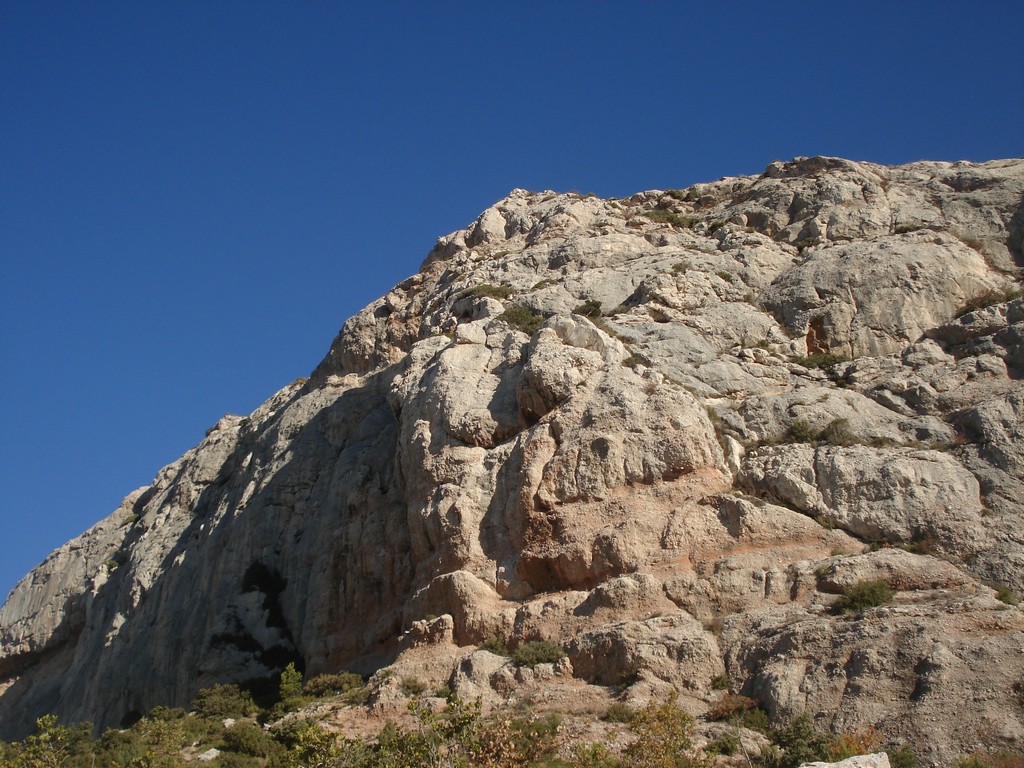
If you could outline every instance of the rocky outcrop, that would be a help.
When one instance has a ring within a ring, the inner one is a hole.
[[[1024,161],[916,164],[890,168],[828,157],[771,164],[763,174],[613,200],[515,190],[466,228],[440,239],[416,274],[348,321],[311,377],[288,386],[247,417],[226,417],[193,449],[91,530],[53,554],[17,586],[0,612],[0,732],[21,737],[41,712],[109,726],[158,705],[185,705],[199,688],[225,680],[266,687],[290,660],[310,675],[347,668],[369,673],[389,666],[499,708],[542,694],[567,705],[608,700],[609,685],[636,701],[676,690],[696,715],[715,703],[722,687],[756,699],[776,719],[807,712],[833,730],[875,727],[889,740],[928,744],[929,759],[1024,739],[1020,697],[1024,619],[1010,592],[1024,589],[1024,385],[1024,302],[1018,296],[1024,258]],[[563,661],[526,668],[477,647],[494,636],[513,647],[541,639],[564,646]],[[889,604],[841,612],[841,594],[878,578],[896,592]],[[402,696],[392,676],[378,675],[373,706],[384,711]]]

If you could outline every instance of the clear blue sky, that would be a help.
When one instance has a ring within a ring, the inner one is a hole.
[[[51,550],[87,528],[189,447],[224,413],[247,413],[282,386],[313,369],[346,318],[416,269],[437,236],[464,225],[514,187],[619,195],[760,171],[773,159],[825,153],[891,164],[923,159],[978,160],[1024,155],[1024,2],[430,2],[388,3],[159,0],[136,2],[5,0],[0,9],[0,597]]]

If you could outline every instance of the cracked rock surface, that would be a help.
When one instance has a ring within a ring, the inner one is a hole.
[[[1024,304],[1024,160],[884,166],[818,157],[771,164],[764,173],[616,200],[515,190],[466,228],[439,239],[419,271],[347,321],[321,364],[245,417],[227,416],[194,448],[83,535],[53,553],[17,585],[0,611],[0,736],[21,738],[43,712],[108,727],[158,705],[185,706],[198,689],[221,681],[271,686],[283,665],[296,660],[309,676],[348,668],[368,674],[388,665],[497,708],[540,696],[603,697],[612,685],[636,702],[674,690],[700,716],[728,689],[756,699],[776,719],[806,712],[834,731],[874,726],[888,739],[915,742],[930,760],[1024,740],[1024,618],[1011,593],[1024,590]],[[477,647],[496,636],[513,648],[533,639],[560,643],[568,657],[530,670]],[[878,578],[896,592],[890,603],[843,613],[836,604],[856,584]],[[374,707],[396,706],[392,684],[379,675]]]

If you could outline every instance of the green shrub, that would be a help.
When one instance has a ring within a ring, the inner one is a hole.
[[[545,319],[533,310],[525,306],[517,305],[509,308],[500,315],[498,319],[502,320],[507,323],[510,327],[517,329],[531,335],[537,331]]]
[[[223,739],[227,749],[236,752],[256,757],[268,757],[281,751],[281,745],[263,728],[251,722],[237,722],[224,732]]]
[[[680,228],[692,228],[700,219],[696,217],[681,215],[667,210],[659,209],[646,211],[641,214],[656,223],[667,223]]]
[[[306,682],[303,686],[303,693],[317,698],[342,694],[365,685],[364,677],[355,673],[346,671],[338,674],[321,674]]]
[[[740,740],[735,734],[723,734],[708,744],[707,750],[710,755],[717,755],[732,756],[740,748]]]
[[[1007,585],[999,582],[993,582],[990,584],[996,591],[996,598],[1008,605],[1015,606],[1019,605],[1020,599],[1018,595]]]
[[[495,635],[487,638],[479,647],[481,650],[485,650],[500,656],[510,656],[505,639]]]
[[[622,761],[603,744],[599,743],[576,743],[571,750],[571,768],[622,768]]]
[[[891,601],[895,594],[884,579],[861,580],[846,589],[841,599],[836,603],[836,611],[844,613],[853,613],[880,606]]]
[[[726,672],[715,676],[710,683],[713,690],[728,690],[730,686],[731,682],[729,674]]]
[[[728,283],[733,283],[735,279],[734,275],[727,271],[716,271],[716,275],[723,280]]]
[[[907,224],[897,225],[894,229],[894,234],[903,234],[929,228],[924,224],[919,223],[917,224]]]
[[[463,297],[476,297],[481,298],[486,297],[501,300],[507,299],[515,293],[514,289],[508,286],[498,286],[491,284],[485,283],[466,289],[462,294]]]
[[[424,693],[427,689],[427,685],[417,678],[413,677],[402,678],[401,683],[401,689],[404,695],[411,697],[418,696]]]
[[[903,746],[897,749],[886,750],[890,763],[891,768],[918,768],[919,764],[918,758],[912,749],[908,746]]]
[[[693,726],[693,718],[678,706],[674,696],[664,703],[651,702],[646,708],[637,711],[630,726],[637,738],[627,746],[623,753],[630,768],[703,768],[708,765],[708,761],[694,752],[691,735]]]
[[[797,443],[807,443],[816,441],[818,434],[806,419],[798,418],[792,421],[787,430],[785,437],[786,442]]]
[[[633,353],[622,361],[622,365],[626,367],[635,368],[639,366],[644,366],[648,365],[647,359],[641,355]]]
[[[257,709],[252,695],[233,684],[219,684],[200,690],[196,695],[191,708],[198,716],[219,719],[244,717],[253,714]]]
[[[364,686],[353,688],[346,692],[342,695],[343,701],[348,704],[355,706],[360,706],[368,703],[370,696],[370,690],[369,686],[365,685]]]
[[[610,722],[630,723],[635,713],[634,709],[626,703],[620,702],[614,702],[609,706],[603,719]]]
[[[848,419],[842,418],[837,418],[829,423],[822,432],[818,435],[817,439],[835,446],[846,446],[851,445],[856,442],[856,438],[850,426]]]
[[[589,299],[575,308],[572,313],[590,318],[597,318],[601,317],[601,302],[593,299]]]
[[[993,751],[979,751],[956,759],[952,764],[952,768],[1024,768],[1024,753],[1004,749]]]
[[[802,715],[791,720],[787,726],[772,733],[773,742],[781,751],[773,768],[796,768],[804,763],[820,761],[830,762],[831,758],[830,748],[832,743],[830,736],[819,732],[814,726],[809,716]]]
[[[228,751],[224,751],[218,756],[214,762],[207,764],[217,768],[262,768],[263,762],[261,759],[240,753]],[[140,760],[139,765],[149,765]]]
[[[533,667],[542,663],[555,663],[566,655],[565,650],[558,644],[548,641],[529,641],[518,647],[512,654],[512,659],[516,665],[521,666]]]
[[[177,707],[171,708],[172,707],[157,706],[152,709],[148,716],[150,720],[170,721],[183,719],[188,715],[184,708]]]
[[[850,357],[840,354],[824,352],[804,357],[804,356],[793,357],[791,361],[806,368],[812,368],[824,370],[830,370],[838,364],[849,361]]]

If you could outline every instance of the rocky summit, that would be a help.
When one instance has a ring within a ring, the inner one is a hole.
[[[377,716],[404,709],[403,678],[450,690],[491,710],[531,703],[568,713],[603,712],[613,699],[640,704],[675,692],[701,724],[725,702],[754,700],[777,722],[805,713],[833,733],[874,727],[889,744],[909,744],[937,762],[979,748],[1020,748],[1024,741],[1024,614],[1016,604],[1024,573],[1024,161],[922,162],[893,167],[815,156],[770,164],[762,174],[615,199],[514,190],[465,228],[439,239],[416,274],[348,320],[312,376],[291,383],[248,416],[224,416],[196,446],[80,537],[57,550],[18,584],[0,611],[0,737],[21,738],[42,713],[109,727],[163,706],[185,706],[200,688],[227,681],[259,688],[293,661],[307,676],[348,670],[372,676],[369,711]],[[518,666],[496,649],[560,647],[558,662]]]

